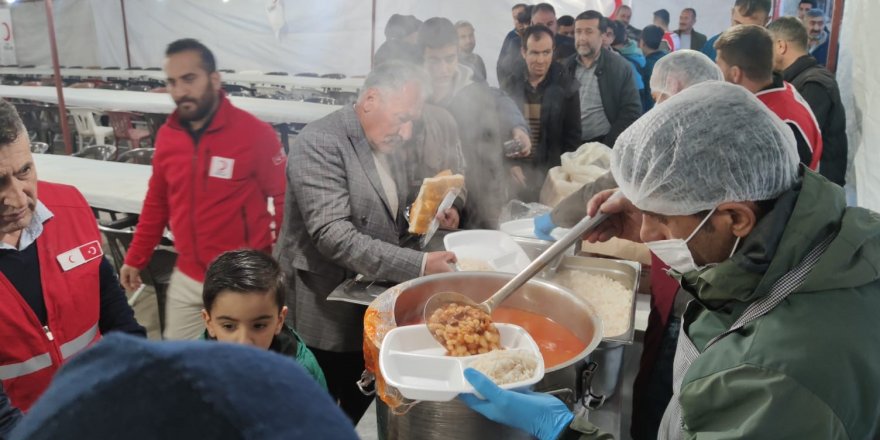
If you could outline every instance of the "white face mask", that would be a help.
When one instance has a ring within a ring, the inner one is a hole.
[[[716,263],[698,267],[693,258],[693,256],[687,244],[700,230],[714,213],[717,208],[713,208],[709,213],[686,239],[674,239],[646,242],[647,247],[661,260],[673,270],[681,274],[685,274],[690,272],[704,269],[717,264]],[[738,236],[732,250],[730,256],[734,254],[740,239]]]

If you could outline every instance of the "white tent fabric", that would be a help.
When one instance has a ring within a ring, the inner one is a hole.
[[[850,162],[850,169],[846,180],[851,184],[854,180],[858,205],[880,212],[880,175],[877,171],[880,167],[880,73],[880,60],[876,52],[876,42],[880,40],[880,29],[875,25],[880,17],[880,2],[872,1],[851,1],[846,1],[841,31],[839,66],[837,75],[843,101],[846,107]]]
[[[276,40],[266,9],[266,2],[258,0],[125,0],[132,67],[161,67],[164,48],[169,42],[182,37],[197,38],[212,48],[217,57],[219,67],[240,70],[334,73],[362,75],[370,70],[370,44],[372,36],[372,2],[360,0],[323,0],[315,2],[282,1],[286,26]],[[56,29],[61,65],[127,67],[120,2],[104,0],[66,0],[55,2]],[[454,21],[467,20],[475,26],[477,42],[476,52],[482,56],[488,68],[491,83],[495,84],[494,66],[504,37],[512,27],[510,8],[517,0],[492,1],[454,0],[376,0],[376,49],[384,42],[384,26],[393,13],[411,14],[423,20],[435,16],[445,16]],[[44,5],[39,1],[11,5],[19,65],[51,65]],[[699,3],[697,30],[712,36],[729,25],[729,0],[704,0]],[[632,23],[640,28],[651,23],[653,11],[663,7],[670,11],[672,28],[677,28],[678,13],[685,7],[692,6],[687,0],[625,0],[626,4],[635,3]],[[576,15],[588,8],[610,13],[615,0],[551,0],[559,15]]]

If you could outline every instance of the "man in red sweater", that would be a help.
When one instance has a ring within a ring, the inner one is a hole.
[[[136,232],[120,273],[123,285],[128,289],[136,289],[141,283],[139,272],[147,264],[166,227],[170,227],[179,255],[167,294],[165,339],[197,339],[205,329],[200,313],[202,285],[207,267],[214,258],[225,251],[241,248],[250,248],[270,252],[275,239],[272,223],[280,227],[284,203],[286,159],[273,128],[250,114],[233,106],[221,89],[221,82],[212,52],[195,39],[183,39],[171,43],[166,50],[165,70],[168,90],[178,107],[158,132],[152,174]],[[267,208],[267,200],[271,197],[274,203],[274,220]]]

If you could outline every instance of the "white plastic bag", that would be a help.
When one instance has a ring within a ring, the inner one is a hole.
[[[553,207],[566,197],[580,189],[583,185],[594,181],[604,174],[610,169],[611,149],[603,144],[596,142],[581,145],[576,151],[563,153],[561,157],[561,165],[550,169],[541,191],[540,198],[540,203]]]

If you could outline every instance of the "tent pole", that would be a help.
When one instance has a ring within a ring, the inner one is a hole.
[[[377,0],[372,0],[372,12],[371,35],[371,49],[370,53],[371,63],[371,68],[372,70],[374,60],[374,56],[376,48],[375,49],[376,29],[376,6]]]
[[[842,23],[842,19],[844,4],[844,0],[835,0],[834,5],[832,21],[832,27],[827,56],[826,65],[829,71],[836,74],[836,70],[838,58],[838,45],[840,33],[840,27]]]
[[[63,85],[61,76],[54,24],[53,5],[52,0],[45,0],[45,8],[48,26],[49,38],[54,75],[54,79],[58,100],[59,118],[65,145],[65,154],[70,155],[73,153],[71,132],[69,126],[63,92]]]
[[[125,0],[120,0],[121,9],[122,15],[122,20],[124,35],[125,46],[126,52],[127,66],[130,70],[131,66],[132,68],[131,61],[129,45],[129,38],[127,30],[127,23],[125,9]]]

